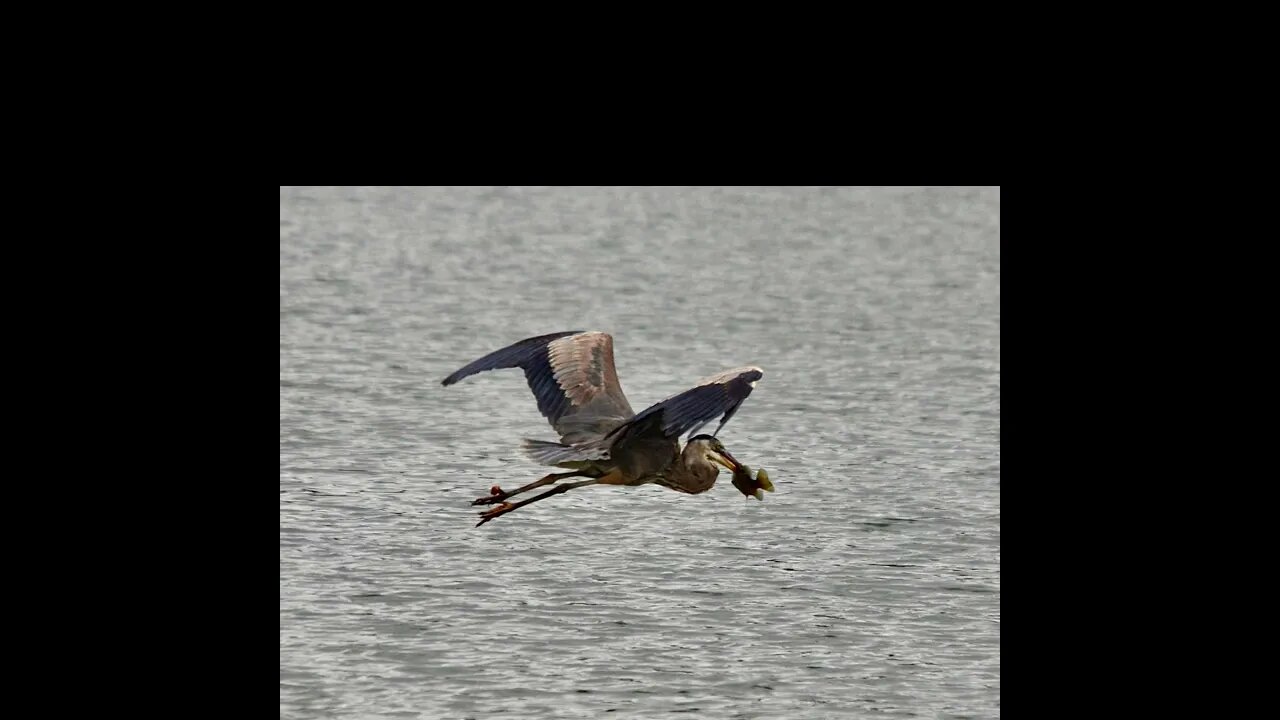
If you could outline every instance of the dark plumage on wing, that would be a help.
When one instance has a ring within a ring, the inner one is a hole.
[[[612,337],[606,333],[574,331],[557,333],[526,339],[489,354],[465,366],[443,380],[442,385],[451,385],[468,376],[488,370],[520,367],[537,401],[538,409],[560,435],[562,443],[572,445],[595,440],[632,417],[634,413],[619,383],[614,366]]]
[[[762,368],[747,366],[722,372],[703,379],[694,387],[670,397],[646,409],[629,422],[637,423],[652,415],[662,414],[661,428],[665,435],[676,437],[696,431],[722,414],[721,422],[713,436],[724,426],[750,394],[763,375]],[[611,434],[621,432],[624,427],[614,428]]]

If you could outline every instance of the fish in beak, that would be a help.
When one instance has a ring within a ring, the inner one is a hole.
[[[768,473],[764,470],[760,470],[753,479],[750,467],[739,463],[732,480],[732,484],[747,497],[755,497],[758,501],[763,501],[765,491],[774,492],[774,487],[769,478]]]

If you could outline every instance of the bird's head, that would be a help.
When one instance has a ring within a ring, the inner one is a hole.
[[[693,451],[700,454],[708,461],[722,465],[732,471],[736,471],[740,467],[740,463],[729,453],[718,439],[710,435],[703,434],[690,438],[686,445],[685,452]]]

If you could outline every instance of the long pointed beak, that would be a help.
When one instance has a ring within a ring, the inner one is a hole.
[[[728,451],[716,451],[713,456],[721,464],[732,471],[737,471],[741,465]]]

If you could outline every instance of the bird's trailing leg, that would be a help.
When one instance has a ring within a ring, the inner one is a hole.
[[[472,505],[481,505],[499,503],[512,496],[564,479],[572,477],[592,477],[595,473],[588,471],[573,471],[575,472],[549,474],[538,480],[509,492],[502,490],[499,486],[495,485],[491,488],[489,496],[479,498],[473,501]]]
[[[518,503],[503,503],[497,507],[485,512],[480,513],[481,520],[477,523],[476,528],[495,518],[524,506],[575,488],[601,483],[602,478],[593,478],[577,482],[560,484],[548,491]]]

